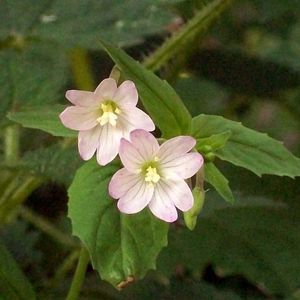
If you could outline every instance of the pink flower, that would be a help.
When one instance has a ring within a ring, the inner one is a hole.
[[[118,153],[121,138],[129,138],[129,133],[135,129],[144,129],[151,132],[155,129],[155,125],[148,115],[136,107],[138,100],[138,94],[135,85],[132,81],[124,81],[118,88],[115,79],[109,78],[102,81],[98,86],[94,92],[75,90],[67,90],[66,97],[74,106],[67,107],[60,115],[60,119],[65,126],[71,129],[79,131],[78,142],[79,152],[83,160],[89,160],[97,150],[97,160],[100,165],[105,165],[114,159]]]
[[[165,142],[160,146],[153,135],[143,130],[134,130],[130,135],[130,142],[122,138],[119,154],[124,167],[115,173],[112,178],[109,185],[109,192],[112,197],[119,200],[117,205],[120,211],[124,213],[131,214],[139,212],[148,205],[152,213],[157,217],[167,222],[174,222],[178,217],[176,207],[182,211],[188,211],[193,205],[193,198],[192,193],[185,180],[191,177],[199,170],[203,163],[203,157],[197,152],[188,153],[195,145],[196,142],[194,138],[187,136],[181,136],[173,138]]]

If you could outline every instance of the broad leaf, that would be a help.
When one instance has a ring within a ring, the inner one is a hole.
[[[182,229],[171,232],[168,249],[162,252],[159,261],[159,268],[167,273],[177,264],[183,265],[197,272],[204,270],[209,263],[221,270],[224,276],[236,274],[242,275],[255,284],[263,286],[273,294],[282,295],[290,295],[299,285],[300,263],[299,259],[300,247],[300,225],[299,218],[293,217],[289,211],[281,207],[263,206],[258,207],[250,206],[225,208],[216,210],[211,214],[206,214],[205,217],[199,219],[196,229],[192,232]]]
[[[0,124],[3,122],[4,116],[9,110],[14,110],[18,109],[24,105],[35,105],[49,103],[56,101],[61,96],[60,92],[66,81],[67,65],[64,55],[56,48],[47,44],[44,45],[40,44],[35,47],[27,46],[21,50],[8,49],[0,52],[0,83],[1,87],[0,92]]]
[[[93,266],[100,274],[103,279],[115,285],[119,284],[132,276],[137,279],[143,277],[149,269],[155,268],[155,264],[156,258],[161,249],[167,244],[167,239],[168,225],[157,219],[146,209],[140,213],[132,215],[126,215],[119,212],[116,206],[116,201],[111,199],[108,195],[108,184],[111,177],[118,169],[118,165],[114,164],[106,167],[101,167],[94,161],[90,161],[81,167],[77,172],[73,182],[69,190],[69,210],[68,214],[72,222],[73,234],[79,237],[86,246],[91,256]]]
[[[188,134],[190,130],[190,125],[191,117],[189,113],[179,97],[170,85],[145,68],[129,56],[122,50],[115,47],[110,44],[102,42],[103,47],[126,77],[134,81],[138,89],[141,100],[148,113],[162,132],[163,136],[167,138],[182,134]]]
[[[0,241],[0,295],[1,299],[5,299],[18,300],[32,300],[36,299],[35,293],[31,285],[23,273],[18,266],[14,259],[9,252]]]
[[[58,43],[65,47],[71,48],[77,46],[92,49],[99,49],[98,37],[102,37],[120,45],[131,45],[136,43],[142,41],[144,37],[164,31],[165,26],[171,21],[172,15],[160,6],[162,1],[158,0],[145,0],[141,1],[137,0],[124,1],[114,0],[63,0],[65,1],[55,0],[50,1],[44,0],[37,1],[31,0],[10,0],[1,2],[0,18],[3,22],[0,31],[0,38],[4,38],[12,34],[27,37]]]
[[[45,105],[41,106],[26,107],[21,111],[9,113],[7,117],[11,120],[20,124],[25,127],[29,128],[38,129],[42,130],[55,136],[68,137],[73,137],[77,136],[77,132],[64,127],[59,118],[59,114],[64,110],[65,106],[56,104],[58,105],[53,105],[49,106]]]
[[[208,162],[204,164],[205,168],[205,181],[206,181],[213,186],[220,195],[227,201],[231,203],[235,202],[234,201],[234,198],[227,179],[225,177],[212,162]]]
[[[260,133],[243,126],[241,123],[229,120],[219,116],[207,115],[200,115],[194,118],[192,124],[192,135],[197,139],[209,137],[212,135],[221,133],[228,130],[232,133],[224,147],[215,151],[216,155],[223,160],[231,162],[232,164],[246,168],[250,170],[259,176],[263,174],[272,174],[282,176],[287,176],[291,177],[300,176],[300,160],[294,156],[284,147],[282,143],[270,137],[266,134]]]

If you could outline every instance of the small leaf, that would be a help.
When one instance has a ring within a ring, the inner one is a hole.
[[[231,203],[235,202],[234,201],[234,198],[231,189],[230,189],[228,180],[225,177],[212,162],[209,162],[204,164],[205,168],[205,181],[206,181],[213,186],[220,195],[227,201]]]
[[[4,291],[4,297],[7,296],[7,299],[26,300],[32,300],[36,299],[35,293],[30,283],[25,276],[18,266],[14,259],[9,252],[0,241],[0,291]]]
[[[225,131],[223,132],[218,134],[214,134],[209,137],[205,138],[201,138],[197,139],[196,149],[200,152],[204,151],[205,152],[212,152],[223,147],[231,136],[231,131]],[[209,148],[209,151],[205,151],[208,150]]]
[[[243,126],[241,123],[229,120],[219,116],[207,115],[202,114],[194,118],[192,122],[192,134],[196,139],[209,137],[213,135],[221,133],[227,130],[232,133],[224,147],[215,151],[215,155],[224,160],[228,161],[237,166],[243,167],[250,170],[259,176],[263,174],[272,174],[282,176],[288,176],[293,178],[296,176],[300,176],[300,160],[285,148],[282,143],[270,137],[266,134],[260,133]]]
[[[142,102],[145,108],[161,131],[164,137],[167,138],[182,134],[188,134],[190,130],[191,117],[189,113],[179,97],[171,86],[167,82],[162,80],[153,73],[145,68],[129,56],[122,50],[115,47],[110,44],[102,42],[103,47],[122,72],[124,73],[126,78],[133,80],[136,85]]]
[[[64,110],[65,106],[56,104],[58,105],[54,105],[48,106],[47,105],[39,106],[27,107],[22,110],[17,112],[13,112],[9,113],[7,117],[11,120],[20,124],[25,127],[29,128],[38,129],[42,130],[55,136],[68,137],[77,137],[77,132],[64,127],[59,118],[59,114]]]
[[[161,249],[166,246],[167,242],[168,224],[157,219],[146,209],[137,214],[131,215],[126,215],[119,212],[116,206],[116,201],[111,199],[108,195],[108,184],[111,177],[118,169],[118,165],[115,164],[104,167],[100,167],[96,162],[92,160],[83,165],[77,172],[73,182],[69,190],[69,210],[68,214],[72,222],[73,234],[79,237],[83,242],[90,253],[93,266],[99,273],[103,279],[114,285],[117,285],[128,280],[133,277],[137,279],[143,277],[149,269],[155,268],[155,264],[156,258]]]

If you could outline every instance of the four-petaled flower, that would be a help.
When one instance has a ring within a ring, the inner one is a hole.
[[[66,97],[74,106],[67,107],[60,115],[60,119],[65,126],[71,129],[79,131],[78,142],[79,153],[84,160],[90,159],[97,150],[97,160],[100,165],[105,165],[114,159],[118,153],[121,138],[129,138],[129,133],[135,129],[144,129],[151,132],[155,129],[155,125],[148,115],[136,107],[138,99],[138,94],[134,83],[128,80],[123,82],[118,88],[115,80],[111,78],[107,78],[100,83],[94,92],[75,90],[70,90],[66,92]]]
[[[148,205],[152,213],[157,217],[167,222],[174,222],[177,218],[177,212],[176,207],[183,211],[189,210],[193,205],[193,196],[189,187],[184,180],[191,177],[202,167],[203,159],[199,153],[195,152],[188,153],[195,145],[196,142],[194,138],[187,136],[179,136],[171,139],[165,142],[160,146],[154,136],[146,131],[137,129],[130,133],[130,142],[124,139],[121,142],[119,154],[124,167],[114,174],[109,184],[109,193],[114,199],[119,199],[117,206],[121,212],[129,214],[137,213],[143,209]]]

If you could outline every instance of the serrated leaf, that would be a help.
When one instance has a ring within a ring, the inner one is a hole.
[[[131,276],[137,279],[143,277],[149,269],[155,268],[155,264],[156,258],[161,249],[166,246],[167,240],[168,224],[157,219],[146,209],[140,213],[132,215],[121,214],[116,207],[116,201],[111,199],[108,195],[108,184],[111,177],[118,169],[119,166],[115,164],[104,167],[100,167],[95,161],[89,161],[78,170],[76,174],[73,182],[69,189],[69,209],[68,214],[72,222],[73,234],[79,237],[85,245],[90,253],[93,266],[100,274],[101,278],[115,285],[127,280]]]
[[[275,208],[270,206],[262,207],[249,206],[247,207],[234,207],[215,210],[214,213],[199,219],[196,229],[192,232],[187,230],[179,230],[171,232],[168,249],[164,250],[159,260],[159,268],[165,272],[176,264],[180,264],[198,272],[205,269],[208,264],[221,269],[224,276],[237,274],[242,275],[255,284],[263,286],[273,295],[289,295],[299,286],[298,275],[300,271],[299,255],[300,251],[300,226],[299,219],[294,218],[288,210],[283,208]],[[184,252],[183,249],[190,249]]]
[[[235,202],[234,201],[234,198],[227,179],[226,178],[218,169],[212,162],[208,162],[204,164],[205,168],[205,173],[204,171],[205,177],[205,181],[206,181],[213,186],[220,195],[227,201],[231,203]]]
[[[172,20],[172,14],[165,9],[161,8],[161,0],[145,0],[141,1],[137,0],[124,1],[112,0],[66,0],[62,1],[56,0],[49,1],[45,0],[41,0],[37,2],[32,0],[8,0],[1,4],[0,17],[2,24],[0,31],[0,37],[4,38],[9,35],[34,38],[40,39],[61,44],[64,47],[71,48],[79,46],[84,48],[95,49],[99,49],[98,38],[102,37],[120,45],[131,45],[143,41],[144,37],[164,31],[166,25]]]
[[[31,285],[23,273],[18,266],[14,259],[0,241],[0,297],[3,290],[4,294],[3,297],[9,297],[6,299],[27,300],[32,300],[36,299],[35,293]]]
[[[219,116],[207,115],[200,115],[192,120],[192,135],[197,139],[211,136],[228,130],[232,133],[224,147],[215,151],[216,156],[233,164],[250,170],[259,176],[263,174],[272,174],[282,176],[287,176],[291,177],[300,176],[300,160],[285,148],[282,143],[270,137],[266,134],[261,133],[243,126],[241,123],[229,120]]]
[[[28,46],[21,50],[8,49],[0,52],[0,83],[1,87],[0,92],[0,112],[1,124],[7,111],[19,108],[26,105],[48,104],[57,100],[61,89],[64,85],[66,81],[67,67],[66,61],[64,55],[57,48],[47,44],[40,44],[34,47]]]
[[[191,117],[189,113],[179,97],[173,89],[167,82],[162,80],[153,73],[145,68],[129,56],[122,50],[115,47],[105,42],[102,42],[103,47],[121,71],[125,74],[126,78],[133,80],[136,85],[142,102],[145,108],[151,117],[162,132],[163,136],[167,138],[182,134],[188,134],[190,130]]]
[[[42,106],[24,107],[24,109],[17,112],[12,112],[7,115],[8,119],[9,119],[20,124],[24,127],[42,130],[55,136],[68,137],[77,137],[77,132],[64,127],[59,118],[59,114],[65,109],[65,106],[56,104],[58,105],[53,105],[49,106],[45,105]]]

